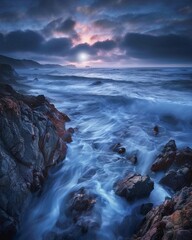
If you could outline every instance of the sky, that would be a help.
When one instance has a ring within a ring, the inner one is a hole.
[[[66,65],[71,64],[82,67],[88,66],[95,67],[128,67],[151,66],[192,66],[192,0],[13,0],[0,0],[0,54],[21,59],[25,58],[35,60],[41,63],[58,63],[62,65]]]

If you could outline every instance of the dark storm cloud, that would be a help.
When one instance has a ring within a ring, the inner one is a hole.
[[[69,18],[65,20],[60,24],[60,25],[58,29],[59,30],[62,32],[69,32],[73,30],[74,30],[75,25],[76,23],[73,19]]]
[[[84,44],[79,44],[75,46],[72,46],[72,42],[70,38],[52,38],[47,40],[41,35],[37,32],[29,30],[24,31],[14,31],[4,35],[0,32],[0,50],[3,52],[28,52],[53,56],[67,56],[71,58],[75,56],[81,52],[85,52],[90,55],[97,55],[98,50],[103,50],[108,51],[112,50],[116,45],[114,41],[108,40],[101,42],[97,42],[92,46],[86,43]]]
[[[11,32],[5,35],[1,34],[0,35],[0,50],[3,52],[28,52],[42,54],[60,56],[67,53],[70,49],[72,45],[70,39],[66,38],[53,38],[49,40],[45,40],[39,33],[29,30],[25,31],[17,31]]]
[[[109,51],[115,48],[116,46],[116,42],[111,40],[107,40],[105,41],[99,41],[92,45],[92,47],[97,49],[105,51]]]
[[[15,12],[11,12],[7,11],[7,12],[0,13],[0,22],[7,23],[11,22],[10,23],[17,21],[21,19],[21,15],[20,14]]]
[[[142,59],[146,59],[155,60],[161,62],[162,60],[166,62],[192,62],[192,39],[188,37],[173,35],[153,36],[149,35],[132,33],[128,33],[123,40],[122,43],[121,47],[126,50],[127,56]]]
[[[64,19],[62,18],[63,17],[59,18],[50,22],[43,28],[42,33],[46,35],[44,36],[50,36],[54,34],[56,32],[67,34],[69,36],[73,38],[78,39],[79,37],[77,33],[74,28],[75,28],[76,22],[74,19],[70,18]]]
[[[45,41],[41,47],[40,50],[42,52],[49,55],[50,54],[52,54],[58,56],[67,55],[72,45],[71,42],[71,40],[67,38],[54,38],[47,41]]]
[[[42,18],[47,17],[56,17],[58,16],[62,13],[70,12],[75,9],[73,9],[75,3],[79,3],[78,2],[77,0],[69,0],[71,1],[65,0],[35,0],[33,5],[34,5],[33,7],[29,8],[28,13],[31,16],[33,16]]]
[[[20,31],[20,30],[18,31],[14,31],[7,34],[4,38],[5,45],[5,49],[7,49],[7,51],[36,51],[38,50],[40,45],[43,41],[44,40],[42,36],[39,34],[33,31],[29,30],[25,31]]]

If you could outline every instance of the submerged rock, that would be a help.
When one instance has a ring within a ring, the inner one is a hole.
[[[139,174],[134,174],[132,173],[123,179],[118,181],[114,186],[114,190],[117,195],[124,197],[128,200],[126,201],[130,201],[141,198],[148,197],[153,189],[154,189],[154,185],[153,181],[148,177],[150,176],[143,176]]]
[[[0,87],[0,171],[0,221],[1,225],[0,230],[0,239],[11,239],[11,236],[16,232],[22,214],[27,204],[32,192],[37,191],[41,188],[49,168],[65,158],[67,147],[65,141],[65,136],[66,132],[64,123],[70,119],[64,114],[60,112],[41,95],[36,97],[23,95],[16,92],[8,85],[1,84]]]
[[[175,239],[180,240],[188,240],[192,239],[192,187],[185,187],[179,192],[171,199],[166,201],[158,207],[154,208],[147,214],[139,231],[132,239],[139,240],[162,239],[167,240]]]
[[[96,203],[96,199],[92,196],[87,193],[86,192],[84,188],[81,188],[81,189],[74,193],[72,198],[71,201],[70,207],[69,207],[71,212],[75,214],[78,213],[80,214],[84,212],[89,211],[92,207],[93,209],[94,204]]]
[[[121,147],[123,146],[119,143],[116,144],[112,146],[112,151],[120,154],[124,154],[126,152],[126,148],[125,147]]]
[[[65,223],[63,227],[60,225],[62,232],[62,228],[66,229],[65,228],[66,224],[70,225],[69,229],[69,234],[77,239],[82,235],[87,233],[90,229],[93,231],[99,228],[100,226],[101,219],[99,214],[96,210],[94,211],[95,206],[96,202],[96,196],[92,194],[87,190],[84,188],[82,188],[77,191],[71,194],[71,195],[68,201],[68,205],[67,209],[65,213],[67,216],[67,223]],[[60,222],[62,222],[62,218],[61,216]]]
[[[136,163],[137,165],[138,159],[136,155],[132,155],[134,156],[128,157],[128,159],[131,163],[135,165]]]
[[[156,126],[154,126],[153,131],[153,132],[156,137],[159,133],[159,128],[156,124]]]

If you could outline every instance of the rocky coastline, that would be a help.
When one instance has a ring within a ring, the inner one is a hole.
[[[0,76],[1,80],[0,87],[0,196],[0,239],[13,239],[19,228],[22,216],[26,210],[33,193],[40,191],[47,176],[49,168],[64,160],[67,152],[67,143],[72,142],[72,135],[74,131],[72,128],[66,130],[65,123],[71,120],[66,114],[60,112],[42,95],[36,96],[24,95],[17,92],[9,85],[5,84],[6,82],[15,84],[19,76],[11,66],[3,64],[0,67]],[[142,220],[138,230],[132,237],[126,239],[145,240],[169,240],[173,239],[180,240],[192,240],[192,149],[188,147],[179,150],[174,140],[169,140],[163,148],[161,153],[155,158],[150,170],[155,174],[159,172],[164,173],[159,183],[175,195],[171,198],[167,199],[159,206],[153,208],[151,203],[143,204],[141,206],[140,212]],[[64,236],[67,239],[76,239],[80,236],[87,233],[90,228],[97,230],[100,226],[100,218],[94,209],[98,200],[96,196],[88,192],[86,189],[82,188],[72,194],[69,200],[69,208],[67,213],[69,217],[69,221],[74,225],[74,237]],[[129,202],[148,197],[154,188],[154,183],[148,175],[144,176],[134,172],[130,173],[114,183],[114,192],[119,196],[124,198]],[[110,148],[114,153],[122,156],[126,156],[126,148],[119,143]],[[56,233],[50,232],[45,239],[60,239]],[[137,164],[138,159],[136,155],[126,158],[133,164]],[[156,125],[154,131],[155,138],[158,135],[159,131]],[[128,225],[129,221],[124,220],[124,226]],[[58,221],[58,226],[63,225]]]
[[[40,190],[47,175],[48,169],[64,159],[66,155],[67,147],[67,142],[70,142],[72,133],[71,129],[67,130],[65,128],[65,123],[70,120],[68,116],[58,111],[43,95],[36,96],[23,95],[17,92],[9,85],[3,84],[1,82],[0,87],[0,193],[0,239],[11,239],[17,233],[22,215],[26,208],[33,192],[36,192]],[[12,70],[10,67],[8,70]]]

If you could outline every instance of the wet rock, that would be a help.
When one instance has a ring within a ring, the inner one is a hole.
[[[184,186],[190,186],[190,185],[192,181],[192,169],[189,169],[188,167],[184,167],[178,170],[172,170],[168,171],[164,177],[160,180],[160,183],[165,185],[169,187],[175,191],[181,190]]]
[[[176,152],[175,163],[178,165],[182,165],[187,164],[188,166],[192,166],[192,149],[188,147],[184,148],[186,149],[179,150]]]
[[[136,199],[147,197],[149,196],[154,187],[154,183],[153,182],[149,177],[150,176],[143,176],[139,174],[132,174],[134,173],[128,175],[128,176],[121,180],[116,183],[115,182],[114,189],[115,193],[120,196],[124,197],[129,201]]]
[[[181,189],[185,186],[189,186],[192,182],[192,149],[188,147],[184,149],[179,150],[177,148],[174,140],[170,140],[165,146],[162,152],[157,158],[154,164],[152,165],[151,170],[154,171],[159,171],[163,170],[165,171],[165,175],[160,181],[160,183],[167,186],[172,189],[172,190],[177,191]]]
[[[192,210],[191,212],[192,206],[192,187],[185,187],[179,192],[176,193],[172,199],[166,201],[158,207],[152,209],[146,216],[138,233],[132,237],[136,240],[161,239],[169,240],[174,239],[188,239],[192,239]]]
[[[73,197],[71,201],[70,207],[69,207],[71,212],[74,213],[79,212],[77,213],[82,213],[82,212],[90,210],[94,205],[96,203],[96,199],[92,196],[86,193],[85,189],[83,188],[81,188],[81,189],[73,194]]]
[[[23,212],[27,205],[32,193],[41,189],[44,179],[49,168],[65,158],[67,147],[64,138],[66,132],[65,127],[65,123],[68,118],[65,114],[60,113],[53,105],[49,103],[43,95],[40,95],[36,97],[24,95],[17,93],[11,86],[0,84],[0,170],[0,207],[4,212],[3,218],[1,218],[0,239],[1,239],[7,234],[8,239],[11,239],[10,234],[14,235],[17,230],[18,225]]]
[[[155,136],[159,134],[159,128],[156,124],[156,126],[154,126],[153,131]]]
[[[142,204],[140,210],[140,214],[145,215],[152,209],[153,205],[152,203],[144,203],[146,204]]]
[[[113,146],[112,147],[112,151],[120,154],[124,154],[126,151],[125,147],[121,147],[123,146],[119,143],[118,143]]]
[[[151,168],[152,171],[157,172],[155,171],[160,171],[168,169],[171,166],[175,159],[176,153],[177,148],[174,140],[170,140],[165,146],[162,152],[156,159]]]
[[[131,163],[135,165],[136,163],[137,165],[138,159],[136,155],[134,155],[128,158],[128,159]]]
[[[88,232],[91,227],[92,231],[94,229],[98,229],[100,226],[100,218],[99,214],[94,211],[94,207],[96,203],[96,196],[92,194],[91,194],[86,190],[83,187],[76,192],[75,193],[74,192],[69,200],[68,214],[71,219],[72,217],[73,227],[75,232],[77,233],[79,228],[80,232],[77,234],[84,234]]]

